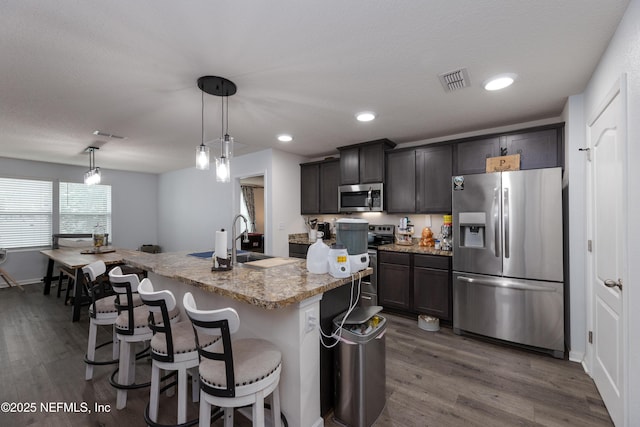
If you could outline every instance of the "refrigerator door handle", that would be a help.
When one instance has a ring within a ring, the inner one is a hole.
[[[500,239],[499,216],[499,208],[498,210],[499,196],[500,196],[498,188],[494,188],[494,197],[492,207],[492,211],[494,222],[494,249],[495,257],[500,257],[500,251],[499,249],[501,244]]]
[[[463,276],[458,276],[457,280],[462,282],[494,287],[510,289],[530,291],[553,292],[557,291],[554,288],[537,285],[528,284],[520,283],[514,283],[504,279],[502,280],[493,280],[484,278],[482,279]]]
[[[504,192],[503,200],[504,206],[504,210],[503,214],[504,220],[504,237],[505,241],[504,246],[504,254],[505,258],[510,258],[510,238],[509,215],[509,189],[505,187]]]

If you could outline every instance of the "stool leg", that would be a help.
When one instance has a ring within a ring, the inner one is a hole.
[[[118,382],[120,384],[131,384],[130,377],[130,370],[132,363],[132,353],[135,361],[135,352],[132,352],[131,343],[121,340],[120,342],[121,346],[119,363]],[[122,409],[126,407],[127,395],[127,389],[117,389],[117,409]]]
[[[271,409],[273,420],[273,427],[281,427],[281,413],[280,402],[279,389],[279,385],[273,390],[271,398],[272,402],[271,405]]]
[[[199,422],[199,427],[210,427],[211,423],[211,406],[209,402],[207,402],[205,398],[200,399]]]
[[[234,417],[234,408],[224,408],[224,427],[233,427],[234,421],[233,423]]]
[[[264,406],[264,394],[262,390],[255,393],[255,401],[253,405],[253,426],[264,427],[265,423]]]
[[[197,368],[192,368],[190,371],[191,376],[192,394],[192,401],[195,403],[199,402],[200,393],[200,389],[199,376],[198,368],[196,367]]]
[[[186,369],[183,365],[178,368],[178,424],[182,424],[186,422],[187,391],[187,377],[188,377]]]
[[[97,324],[91,318],[89,330],[89,335],[87,349],[87,358],[90,362],[95,360],[95,353],[97,334]],[[88,363],[87,362],[85,376],[85,380],[91,380],[93,373],[93,365]]]
[[[114,323],[113,330],[112,353],[113,359],[115,360],[119,359],[120,345],[120,341],[118,338],[117,333],[115,328],[115,324]]]
[[[160,369],[158,365],[154,361],[152,365],[151,381],[150,392],[149,418],[154,422],[157,422],[157,419],[159,404],[160,384],[161,380]]]

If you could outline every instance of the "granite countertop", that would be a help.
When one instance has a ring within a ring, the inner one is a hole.
[[[294,234],[289,234],[288,238],[288,242],[290,243],[310,245],[313,242],[310,242],[308,237],[308,233],[298,233]],[[325,241],[323,242],[329,246],[336,242],[336,240],[334,236],[327,240],[323,240]]]
[[[387,251],[408,253],[423,254],[443,256],[452,256],[452,251],[437,250],[433,247],[423,247],[416,243],[412,245],[406,245],[390,244],[378,246],[378,251]]]
[[[180,282],[257,306],[268,309],[275,309],[285,307],[323,293],[351,282],[351,278],[338,279],[326,274],[309,274],[306,269],[306,261],[301,259],[289,264],[265,269],[239,265],[228,271],[211,271],[212,261],[188,255],[188,252],[160,253],[156,254],[136,252],[124,257],[124,261],[131,265]],[[372,269],[368,268],[354,275],[356,279],[372,274]]]

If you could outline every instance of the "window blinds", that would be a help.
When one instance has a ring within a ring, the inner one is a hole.
[[[19,248],[45,246],[51,246],[52,226],[52,199],[53,190],[52,181],[0,178],[0,247],[7,248]]]

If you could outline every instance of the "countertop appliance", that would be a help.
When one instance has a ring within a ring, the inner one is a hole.
[[[368,221],[363,219],[342,218],[336,221],[336,242],[344,245],[348,251],[348,257],[350,265],[350,273],[354,273],[366,269],[369,264],[369,257],[367,252],[368,238]]]
[[[342,185],[338,187],[338,196],[339,212],[379,212],[383,211],[383,183],[370,183],[372,184],[350,185]]]
[[[543,169],[456,176],[452,178],[453,232],[453,319],[454,333],[465,331],[550,351],[557,357],[564,357],[564,295],[563,274],[562,173],[560,168]]]
[[[371,225],[367,226],[373,237],[368,244],[368,252],[370,261],[369,265],[373,270],[373,274],[362,279],[359,303],[360,306],[374,306],[378,305],[377,286],[377,247],[381,245],[394,243],[395,226],[387,224],[383,225]]]

